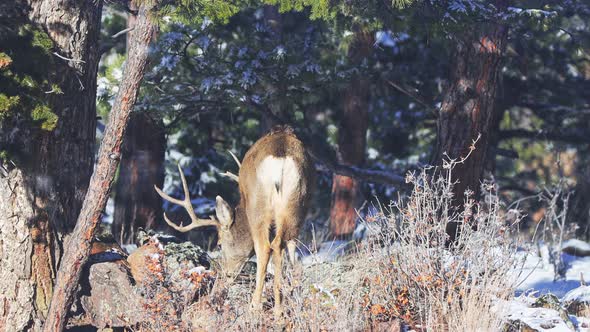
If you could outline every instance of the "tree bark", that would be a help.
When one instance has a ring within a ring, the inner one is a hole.
[[[368,126],[368,103],[370,95],[368,80],[357,74],[345,90],[341,117],[338,134],[338,159],[342,164],[360,166],[365,162],[366,134]],[[341,175],[333,174],[332,198],[330,216],[330,229],[333,236],[340,237],[347,237],[354,231],[357,215],[355,209],[359,195],[360,183],[357,179]],[[352,62],[358,64],[370,55],[374,42],[372,33],[365,30],[355,32],[354,40],[350,46],[348,56]]]
[[[44,331],[63,331],[68,311],[73,301],[83,266],[87,262],[91,247],[91,243],[100,222],[101,215],[108,197],[121,155],[121,145],[125,129],[138,94],[148,60],[148,53],[149,45],[156,28],[150,17],[151,11],[158,1],[142,1],[134,28],[130,33],[129,37],[131,41],[123,76],[100,147],[97,165],[91,178],[89,188],[74,230],[66,245],[63,260],[58,271],[54,290]]]
[[[449,158],[457,159],[466,156],[469,152],[472,141],[481,135],[475,149],[471,155],[464,163],[456,165],[451,178],[458,183],[454,186],[454,205],[458,207],[462,206],[466,197],[465,192],[469,189],[474,193],[473,198],[478,199],[480,191],[480,181],[483,175],[491,132],[493,128],[497,92],[501,83],[501,70],[503,53],[505,49],[507,34],[507,26],[496,23],[487,23],[480,28],[466,33],[464,38],[458,42],[453,58],[454,62],[450,82],[443,100],[437,121],[437,143],[433,157],[433,164],[441,165],[447,154]],[[455,237],[458,224],[448,224],[447,231],[452,241]],[[495,4],[499,11],[505,10],[508,4],[507,0],[496,0]]]
[[[99,57],[98,50],[94,47],[98,41],[102,7],[101,2],[85,1],[79,2],[48,0],[15,1],[14,6],[22,8],[21,14],[35,27],[41,29],[52,39],[56,66],[47,70],[52,73],[51,80],[61,88],[64,94],[48,94],[47,98],[52,110],[59,118],[55,129],[30,138],[26,145],[28,158],[10,171],[7,177],[0,179],[0,293],[0,331],[40,330],[47,313],[52,292],[55,270],[60,260],[62,242],[75,223],[87,188],[94,160],[96,79]]]
[[[164,180],[164,165],[166,145],[166,138],[162,122],[152,119],[148,113],[133,113],[130,119],[122,146],[122,156],[117,183],[115,189],[115,205],[113,222],[111,230],[114,237],[121,244],[130,244],[134,242],[138,228],[151,229],[157,229],[162,215],[162,199],[153,189],[154,184],[162,188]]]

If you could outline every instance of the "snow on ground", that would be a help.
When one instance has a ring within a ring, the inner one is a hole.
[[[572,331],[560,316],[558,311],[544,308],[530,308],[527,304],[520,301],[515,300],[508,303],[507,311],[510,313],[506,316],[511,320],[519,320],[535,330],[541,331],[564,332]]]
[[[561,300],[565,303],[573,301],[590,303],[590,286],[581,286],[567,293]]]
[[[561,307],[574,300],[590,301],[590,287],[581,285],[590,278],[590,257],[579,257],[562,253],[561,258],[566,266],[565,277],[554,281],[554,265],[549,262],[548,255],[549,249],[545,246],[540,246],[540,254],[523,251],[518,253],[525,261],[519,274],[516,294],[517,298],[508,304],[507,318],[514,321],[518,320],[538,331],[551,331],[555,332],[568,331],[579,331],[590,332],[590,318],[568,315],[575,328],[570,326],[561,318],[556,310],[544,308],[534,308],[530,306],[536,298],[544,294],[553,294],[560,298]],[[588,251],[590,244],[577,240],[567,240],[561,248],[575,248]]]
[[[544,257],[540,257],[532,253],[521,252],[522,255],[526,255],[525,261],[521,275],[519,278],[520,283],[517,288],[517,295],[533,290],[537,291],[541,294],[551,293],[561,298],[569,291],[581,286],[582,276],[587,282],[590,277],[590,257],[578,257],[566,254],[562,254],[562,259],[568,268],[564,279],[560,280],[554,281],[554,266]]]

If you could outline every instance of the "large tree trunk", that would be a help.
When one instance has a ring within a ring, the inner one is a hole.
[[[15,2],[15,6],[23,7],[23,13],[34,26],[45,31],[53,41],[55,54],[72,60],[65,60],[56,55],[55,68],[47,68],[53,73],[52,81],[58,84],[64,94],[47,94],[53,112],[60,117],[54,130],[30,138],[27,146],[29,158],[26,163],[18,163],[5,178],[0,178],[0,303],[0,331],[39,330],[48,310],[56,267],[59,263],[64,236],[73,228],[85,194],[93,165],[96,122],[95,118],[96,78],[99,57],[97,45],[100,27],[102,1],[81,1],[30,0]]]
[[[156,30],[156,25],[152,22],[153,16],[152,9],[158,5],[158,1],[142,1],[137,16],[133,29],[129,34],[131,40],[122,80],[120,84],[119,91],[113,105],[100,148],[96,167],[92,175],[87,193],[73,232],[65,247],[63,260],[58,270],[55,287],[47,317],[44,327],[44,331],[62,331],[78,285],[83,267],[88,260],[92,242],[101,219],[101,215],[107,200],[121,156],[121,146],[125,130],[132,110],[137,98],[148,60],[148,52],[150,43]]]
[[[162,199],[152,188],[156,185],[161,188],[164,181],[164,166],[166,143],[166,138],[162,122],[152,119],[148,113],[136,113],[131,116],[122,147],[122,157],[119,169],[119,175],[115,190],[115,206],[112,232],[116,240],[121,244],[130,244],[134,242],[138,228],[151,229],[157,229],[162,215]]]
[[[368,103],[370,95],[369,81],[357,74],[346,89],[344,93],[343,104],[338,133],[338,154],[339,162],[348,165],[360,166],[365,162],[366,135],[368,124]],[[331,208],[330,215],[330,229],[333,236],[340,237],[347,237],[354,231],[357,215],[355,210],[360,190],[360,184],[358,180],[350,177],[334,174],[333,179]],[[373,34],[365,29],[355,32],[354,40],[350,46],[348,56],[352,62],[358,64],[370,54],[374,43]]]
[[[466,33],[464,38],[458,42],[455,52],[450,82],[441,106],[437,123],[437,143],[432,163],[440,165],[446,157],[445,152],[450,158],[457,159],[468,155],[472,141],[481,135],[475,149],[464,163],[457,164],[453,172],[452,179],[457,182],[454,188],[454,206],[461,207],[465,199],[465,193],[469,188],[473,193],[472,198],[478,199],[480,191],[480,183],[486,163],[489,141],[493,130],[496,106],[496,95],[501,83],[501,75],[502,59],[507,37],[507,26],[496,23],[490,23]],[[452,240],[456,236],[457,224],[448,224],[447,231]],[[506,9],[508,0],[497,0],[496,5],[499,11]]]

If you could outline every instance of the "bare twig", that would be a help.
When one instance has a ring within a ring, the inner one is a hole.
[[[136,27],[133,26],[131,27],[129,27],[118,32],[111,36],[111,38],[116,38],[131,31]]]
[[[85,61],[77,59],[68,58],[59,54],[60,53],[54,52],[53,53],[54,55],[64,60],[73,62],[78,63],[85,63]]]
[[[403,87],[399,84],[396,83],[389,80],[386,80],[387,83],[399,91],[405,94],[413,99],[421,105],[436,115],[438,114],[438,110],[432,106],[428,103],[416,93],[414,93]]]

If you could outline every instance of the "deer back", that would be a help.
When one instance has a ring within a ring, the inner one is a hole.
[[[239,173],[240,207],[244,209],[246,218],[252,232],[257,231],[267,231],[278,225],[272,225],[278,220],[286,220],[281,226],[283,240],[287,241],[297,236],[300,227],[306,214],[314,180],[314,169],[310,158],[306,152],[302,142],[287,128],[281,128],[273,131],[260,139],[249,149],[244,158]]]

